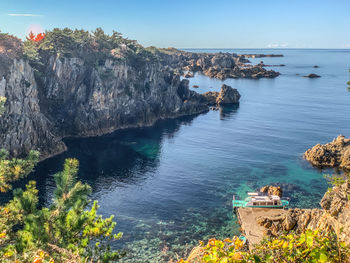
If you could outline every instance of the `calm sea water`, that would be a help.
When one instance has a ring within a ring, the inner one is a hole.
[[[114,243],[113,246],[128,250],[128,257],[122,262],[165,262],[172,258],[186,254],[198,240],[204,240],[214,236],[221,238],[239,234],[238,226],[231,210],[232,193],[244,197],[245,192],[270,183],[283,184],[285,195],[292,198],[292,206],[305,207],[317,207],[319,201],[327,187],[322,171],[312,168],[302,157],[303,152],[315,144],[328,142],[339,134],[350,136],[350,95],[345,84],[349,80],[350,50],[195,50],[209,52],[264,53],[284,54],[281,58],[251,59],[255,64],[263,60],[265,64],[283,64],[287,66],[273,68],[283,74],[275,79],[250,80],[246,79],[231,79],[222,81],[197,75],[189,81],[191,85],[199,85],[198,92],[219,90],[223,83],[238,89],[242,97],[239,105],[226,107],[200,115],[158,122],[153,127],[120,131],[109,135],[96,138],[66,140],[68,147],[67,152],[41,163],[29,179],[37,179],[42,203],[50,203],[54,185],[52,175],[61,169],[65,158],[74,157],[80,160],[80,179],[90,184],[93,189],[92,199],[98,199],[100,206],[100,212],[104,215],[114,214],[118,224],[116,229],[125,233],[123,239]],[[315,72],[323,77],[317,79],[308,79],[301,76]]]

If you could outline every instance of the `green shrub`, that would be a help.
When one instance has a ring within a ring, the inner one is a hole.
[[[56,184],[52,205],[48,207],[40,208],[38,204],[38,192],[35,181],[28,182],[25,190],[17,189],[13,191],[13,200],[0,207],[0,257],[3,262],[107,262],[120,259],[124,253],[111,250],[108,241],[120,239],[122,234],[112,234],[116,224],[113,220],[113,216],[103,219],[97,212],[98,206],[96,201],[90,207],[90,201],[88,197],[91,191],[90,186],[77,181],[78,163],[77,159],[66,159],[63,171],[58,173],[54,176]],[[5,191],[11,189],[10,183],[23,177],[32,171],[39,158],[38,152],[31,152],[27,159],[8,159],[7,151],[1,150],[0,155],[0,190]]]

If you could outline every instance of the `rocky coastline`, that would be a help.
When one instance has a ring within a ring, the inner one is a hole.
[[[189,89],[189,81],[181,78],[180,70],[191,65],[190,58],[197,58],[206,62],[207,55],[211,58],[211,67],[235,66],[234,57],[239,61],[247,61],[244,57],[235,55],[221,54],[201,55],[203,54],[176,51],[170,55],[160,52],[153,55],[135,42],[128,43],[133,49],[137,48],[144,51],[138,54],[132,53],[127,45],[121,43],[119,48],[113,49],[104,60],[93,58],[101,56],[101,51],[89,50],[88,55],[74,55],[64,56],[58,52],[39,51],[39,60],[28,60],[23,54],[23,41],[8,35],[1,35],[0,48],[0,96],[6,97],[5,111],[0,120],[0,145],[9,151],[11,157],[23,157],[31,150],[39,150],[42,160],[58,154],[66,150],[66,146],[62,139],[66,137],[78,137],[99,136],[120,129],[150,126],[160,119],[173,118],[207,112],[211,105],[238,103],[241,96],[236,89],[223,85],[221,92],[216,93],[212,96],[199,94]]]
[[[266,217],[266,216],[257,218],[257,223],[265,228],[265,236],[276,237],[288,232],[292,231],[296,233],[301,233],[306,230],[317,230],[329,233],[335,233],[340,240],[350,245],[350,241],[348,238],[350,235],[350,202],[349,198],[350,194],[350,183],[346,181],[342,184],[334,187],[325,193],[320,203],[321,209],[316,208],[314,209],[302,209],[298,208],[288,209],[287,213]]]
[[[252,224],[256,224],[262,228],[260,239],[266,237],[277,238],[288,233],[301,234],[307,230],[318,231],[325,233],[334,233],[340,241],[344,242],[350,246],[350,241],[348,238],[350,235],[350,185],[348,173],[349,169],[349,165],[350,139],[346,139],[344,136],[340,135],[331,142],[323,145],[319,143],[305,152],[304,157],[314,166],[320,168],[328,167],[337,168],[344,168],[345,175],[340,175],[331,188],[325,193],[320,202],[320,208],[307,209],[297,208],[289,208],[288,210],[276,209],[272,211],[267,210],[262,212],[255,217]],[[261,192],[282,197],[283,193],[281,186],[268,185],[258,189]],[[240,222],[247,227],[245,222]]]
[[[22,41],[5,33],[0,40],[0,96],[6,97],[5,112],[0,120],[0,144],[14,157],[23,157],[32,149],[40,151],[42,160],[67,150],[62,138],[75,137],[98,136],[120,129],[148,126],[160,119],[203,113],[209,110],[209,106],[239,102],[240,95],[237,90],[225,85],[221,91],[203,95],[189,89],[189,81],[180,76],[191,77],[198,71],[210,77],[222,79],[231,78],[270,78],[278,76],[278,72],[265,70],[263,65],[248,65],[250,55],[241,55],[225,53],[194,53],[171,49],[144,48],[135,41],[124,39],[119,36],[104,36],[118,43],[113,49],[96,49],[97,41],[87,48],[75,50],[69,46],[73,43],[62,43],[70,48],[60,51],[40,50],[31,53],[38,52],[37,57],[31,60],[24,56],[24,46]],[[59,30],[54,33],[63,34]],[[263,57],[259,53],[256,57]]]

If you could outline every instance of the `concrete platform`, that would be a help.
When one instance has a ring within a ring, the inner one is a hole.
[[[266,217],[282,215],[287,213],[287,210],[282,209],[264,208],[237,208],[237,217],[242,229],[244,235],[247,239],[249,245],[249,249],[252,249],[254,245],[260,243],[264,237],[264,227],[257,224],[256,218],[260,216],[268,216]]]

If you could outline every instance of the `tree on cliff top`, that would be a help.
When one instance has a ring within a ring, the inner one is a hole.
[[[136,41],[123,38],[121,34],[115,31],[111,34],[106,34],[100,27],[90,33],[89,31],[65,28],[63,29],[56,28],[50,31],[46,31],[44,37],[39,40],[41,41],[32,41],[37,38],[35,35],[29,36],[23,44],[23,49],[24,57],[35,64],[37,62],[43,58],[48,54],[53,54],[57,55],[61,58],[68,58],[75,57],[80,58],[93,65],[101,65],[108,58],[116,60],[125,59],[135,59],[135,56],[138,60],[153,61],[156,57]]]

